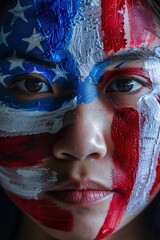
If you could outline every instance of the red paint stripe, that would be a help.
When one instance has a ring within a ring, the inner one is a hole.
[[[114,194],[107,216],[103,225],[96,239],[98,240],[108,236],[114,232],[117,228],[122,218],[128,203],[134,184],[136,177],[136,173],[138,168],[139,152],[139,131],[138,112],[131,108],[129,109],[122,109],[116,111],[113,119],[112,130],[112,137],[115,148],[115,150],[113,158],[114,162],[113,177],[113,189],[115,189],[117,193]]]
[[[49,158],[47,157],[52,156],[52,142],[53,142],[51,134],[40,134],[36,135],[23,136],[5,137],[0,137],[0,165],[6,167],[19,167],[32,166],[41,163],[44,158]]]
[[[54,229],[62,231],[68,232],[72,231],[73,225],[73,216],[71,212],[63,209],[57,206],[53,202],[45,200],[28,200],[19,198],[13,194],[9,193],[9,196],[18,207],[25,213],[32,217],[38,221],[44,226]]]
[[[126,48],[126,45],[129,49],[138,48],[144,48],[144,46],[149,45],[153,43],[155,39],[155,35],[156,27],[151,10],[147,6],[145,1],[133,0],[127,0],[129,1],[121,0],[102,0],[102,27],[104,39],[103,41],[104,47],[104,51],[107,53],[112,50],[112,51],[116,52],[119,50]],[[124,22],[125,21],[124,16],[124,11],[128,12],[128,23],[127,21],[128,29],[128,33],[130,34],[129,39],[126,39],[125,27]],[[148,35],[149,32],[152,32],[152,34]]]
[[[150,84],[152,83],[147,71],[144,70],[146,69],[140,68],[121,68],[119,69],[115,69],[107,71],[102,77],[101,81],[99,85],[101,85],[102,83],[102,85],[106,83],[114,78],[118,77],[120,79],[121,77],[128,76],[138,76],[146,79]]]
[[[154,33],[156,30],[156,26],[153,19],[153,13],[152,13],[150,8],[146,6],[146,1],[143,1],[143,5],[139,0],[134,0],[130,1],[128,0],[128,6],[127,4],[129,18],[130,26],[131,38],[130,47],[138,47],[144,45],[144,43],[146,44],[150,44],[154,42],[155,38],[155,34]],[[152,32],[152,35],[148,36],[148,32]],[[131,1],[132,3],[132,4],[130,3]]]
[[[113,50],[116,52],[122,48],[125,48],[126,44],[126,40],[124,38],[125,33],[124,32],[124,18],[122,14],[120,14],[119,10],[124,10],[124,6],[125,2],[124,0],[102,0],[102,28],[104,36],[104,51],[107,52],[111,50]]]

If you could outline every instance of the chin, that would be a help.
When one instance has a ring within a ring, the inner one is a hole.
[[[41,228],[49,235],[53,237],[53,239],[64,240],[91,240],[96,239],[97,236],[104,222],[106,215],[106,213],[102,214],[102,213],[95,215],[91,213],[89,214],[84,213],[80,211],[79,215],[76,215],[74,219],[74,225],[72,231],[68,232],[60,231],[55,229],[49,228],[45,226],[40,224],[36,221],[36,222],[39,226]]]

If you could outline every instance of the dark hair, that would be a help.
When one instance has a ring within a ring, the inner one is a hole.
[[[148,3],[156,14],[160,19],[160,0],[147,0]]]

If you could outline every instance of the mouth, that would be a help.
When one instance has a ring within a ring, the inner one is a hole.
[[[71,181],[65,184],[61,184],[57,186],[52,190],[47,192],[49,197],[58,201],[70,204],[81,205],[88,205],[97,203],[104,200],[108,198],[113,194],[113,190],[112,190],[109,188],[98,183],[90,181],[84,182],[73,182]]]
[[[59,201],[71,204],[82,205],[87,205],[96,203],[101,201],[111,196],[113,193],[112,191],[98,190],[90,189],[86,189],[84,190],[71,190],[57,191],[49,192],[50,197],[51,197]]]

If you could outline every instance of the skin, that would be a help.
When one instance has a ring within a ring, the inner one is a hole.
[[[129,3],[120,10],[119,1],[102,1],[103,52],[101,62],[93,57],[93,65],[86,57],[84,67],[81,60],[73,49],[69,49],[75,55],[77,66],[70,64],[68,58],[66,65],[62,58],[56,65],[60,70],[63,81],[56,81],[52,88],[48,86],[50,81],[47,77],[50,73],[46,71],[55,72],[55,64],[56,59],[47,61],[45,55],[35,51],[31,54],[31,45],[27,45],[27,51],[23,51],[20,46],[11,46],[4,42],[6,52],[1,60],[4,65],[7,56],[11,64],[9,72],[16,69],[12,62],[15,58],[18,64],[17,54],[8,56],[7,48],[15,48],[16,54],[21,53],[23,58],[34,59],[36,63],[29,61],[28,69],[20,59],[19,75],[14,72],[12,77],[5,72],[6,94],[15,101],[20,111],[25,110],[52,112],[62,107],[56,102],[55,97],[71,100],[71,96],[78,96],[79,98],[76,106],[72,106],[63,116],[63,126],[53,133],[43,132],[33,135],[30,131],[27,137],[19,132],[17,138],[14,132],[8,136],[1,137],[0,142],[3,150],[0,159],[2,185],[15,204],[43,229],[47,233],[56,239],[75,240],[89,240],[106,238],[121,228],[138,215],[147,205],[158,191],[159,175],[157,170],[158,161],[152,169],[157,174],[153,183],[147,191],[149,196],[139,209],[134,208],[130,213],[127,209],[131,200],[135,182],[140,163],[140,141],[143,142],[143,136],[139,122],[140,114],[137,104],[140,98],[152,92],[153,75],[155,64],[152,60],[153,69],[149,70],[146,66],[146,62],[150,54],[157,58],[154,54],[154,49],[160,45],[153,14],[145,3],[140,4],[140,13],[136,0],[131,7]],[[97,192],[89,203],[83,192],[97,189],[107,195],[101,199]],[[31,92],[32,84],[30,86],[29,79],[43,83],[43,88]],[[37,194],[31,196],[32,188],[30,182],[40,182],[36,186]],[[125,11],[123,27],[121,17],[118,18],[116,14],[118,10]],[[135,18],[141,28],[141,37],[134,28]],[[26,178],[23,184],[24,189],[28,189],[30,195],[21,189],[22,180],[20,176]],[[63,190],[68,190],[73,190],[72,200]],[[140,56],[134,53],[138,49],[146,52]],[[66,88],[65,76],[69,72],[69,83]],[[6,183],[5,176],[9,177],[9,183],[14,180],[14,186]],[[11,25],[16,26],[16,19],[12,19]],[[101,45],[94,45],[98,53]],[[7,154],[6,146],[10,146],[10,154]],[[113,30],[113,18],[117,22]],[[143,188],[143,179],[138,179]],[[43,18],[38,17],[44,27]],[[93,79],[92,84],[88,80],[88,76]],[[39,177],[34,180],[32,173]],[[58,52],[58,42],[54,45]],[[138,202],[142,197],[139,192],[138,197]],[[7,109],[7,97],[4,101]],[[31,66],[35,66],[34,70],[30,71]],[[149,26],[147,18],[152,22]],[[37,109],[33,105],[38,102]],[[23,15],[22,21],[27,22]],[[68,22],[67,29],[71,29]],[[52,176],[53,184],[49,180]],[[42,45],[37,48],[41,51]],[[3,93],[2,84],[0,92]],[[54,110],[53,103],[57,106]],[[47,101],[47,109],[44,108]],[[64,47],[68,50],[68,45]],[[96,196],[100,200],[95,200]],[[58,192],[62,191],[61,196]],[[35,119],[35,127],[37,123]]]

